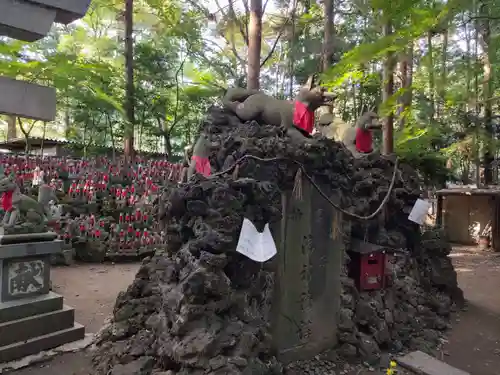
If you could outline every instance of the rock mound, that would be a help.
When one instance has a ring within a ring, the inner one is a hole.
[[[207,179],[197,175],[190,182],[163,194],[158,212],[168,240],[168,251],[146,259],[130,287],[118,296],[111,323],[100,333],[94,358],[96,374],[129,375],[136,374],[191,375],[246,374],[250,375],[279,374],[284,370],[273,355],[269,330],[271,304],[275,279],[272,264],[256,264],[235,251],[243,217],[250,218],[258,228],[281,219],[281,192],[294,189],[298,180],[310,177],[317,185],[329,187],[326,192],[336,204],[363,217],[375,211],[387,193],[393,177],[393,162],[375,155],[362,160],[354,160],[341,144],[319,137],[313,145],[292,145],[281,129],[252,122],[242,124],[234,115],[212,107],[201,129],[210,136],[213,147],[210,159],[213,171],[228,171]],[[359,294],[350,279],[344,277],[339,326],[340,351],[346,356],[362,356],[374,360],[401,333],[429,327],[421,339],[434,339],[430,331],[436,328],[436,315],[432,309],[442,308],[443,325],[452,303],[450,290],[456,290],[456,276],[445,251],[433,253],[433,258],[425,252],[417,229],[406,218],[420,192],[417,176],[402,165],[395,176],[394,187],[383,213],[386,220],[381,220],[379,215],[369,220],[353,220],[353,234],[382,245],[400,249],[411,249],[412,254],[402,258],[403,269],[390,290]],[[421,315],[420,301],[433,313],[427,325],[410,326],[412,317]],[[408,310],[405,319],[396,316],[400,300]],[[413,300],[409,292],[419,288],[433,294],[427,296],[419,291]],[[411,345],[412,333],[398,340],[403,345]],[[297,177],[298,166],[303,166],[302,176]],[[443,265],[447,270],[447,277],[442,274]],[[386,311],[393,315],[391,319],[385,316]],[[236,172],[232,166],[239,160]],[[393,306],[386,295],[392,295]],[[250,155],[255,158],[240,159]]]

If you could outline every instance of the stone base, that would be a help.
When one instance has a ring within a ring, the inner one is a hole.
[[[19,300],[49,293],[50,271],[50,256],[54,254],[60,254],[62,241],[43,241],[41,242],[30,242],[2,245],[0,247],[0,302],[4,302],[12,300]]]
[[[73,327],[42,336],[36,337],[25,342],[19,342],[8,346],[0,347],[0,363],[11,361],[46,350],[65,344],[83,339],[85,335],[85,331],[83,326],[77,323],[75,323]]]
[[[75,353],[87,349],[93,344],[96,335],[87,333],[84,338],[84,339],[64,344],[55,348],[44,351],[31,355],[26,356],[20,359],[8,362],[0,363],[0,374],[10,374],[14,371],[30,366],[47,362],[48,361],[59,355],[67,353]]]
[[[0,362],[8,362],[71,342],[83,339],[86,334],[83,326],[74,322],[74,310],[67,306],[63,306],[63,297],[51,292],[47,294],[31,298],[0,303]]]
[[[36,315],[43,314],[63,309],[63,296],[50,292],[48,294],[42,295],[28,299],[20,300],[16,300],[0,303],[0,325],[6,322],[17,320]]]

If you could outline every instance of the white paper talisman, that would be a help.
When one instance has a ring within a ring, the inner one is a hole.
[[[275,243],[269,228],[269,224],[266,224],[262,233],[260,233],[252,222],[246,218],[244,218],[236,251],[257,262],[265,262],[272,258],[277,252]]]
[[[408,217],[409,220],[421,225],[425,222],[424,221],[428,214],[428,212],[431,206],[430,202],[426,200],[418,199],[415,203]]]

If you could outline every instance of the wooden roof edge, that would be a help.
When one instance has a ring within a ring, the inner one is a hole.
[[[441,189],[436,191],[436,195],[446,196],[447,195],[469,195],[467,196],[478,195],[500,195],[500,187],[496,188],[451,188]]]

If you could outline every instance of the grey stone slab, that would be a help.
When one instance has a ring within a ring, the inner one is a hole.
[[[0,35],[2,35],[29,42],[38,40],[47,35],[56,17],[56,9],[45,8],[35,4],[22,0],[2,0],[0,3]],[[2,96],[11,96],[19,91],[19,89],[9,90],[4,90],[10,86],[1,86],[0,92]],[[13,109],[19,108],[17,104]],[[1,112],[5,114],[10,112]],[[21,116],[22,112],[17,114]],[[47,119],[48,122],[53,119]],[[0,108],[4,109],[1,105]],[[14,111],[12,114],[16,114]]]
[[[74,309],[64,305],[63,308],[59,310],[27,317],[13,321],[5,322],[0,324],[0,346],[4,346],[28,340],[36,337],[71,328],[74,323]]]
[[[85,335],[85,330],[83,326],[75,322],[74,326],[68,329],[59,331],[22,342],[0,347],[0,363],[12,361],[50,349],[72,342],[83,339]]]
[[[15,361],[0,363],[0,374],[9,374],[13,371],[37,364],[44,363],[58,355],[65,353],[74,353],[86,349],[94,343],[95,334],[86,333],[84,339],[65,344],[52,349],[27,356]]]
[[[404,356],[396,358],[396,360],[401,366],[416,372],[420,375],[471,375],[470,373],[460,370],[449,365],[432,357],[427,354],[420,351],[414,351]]]
[[[284,363],[302,359],[309,359],[322,352],[335,346],[337,342],[337,317],[340,305],[340,275],[343,262],[344,244],[339,227],[342,222],[342,216],[331,207],[312,187],[309,181],[304,180],[302,186],[302,197],[297,198],[291,193],[283,194],[282,199],[283,218],[280,223],[273,225],[272,231],[278,251],[273,263],[276,270],[275,289],[273,300],[271,323],[274,350],[278,353],[278,359]]]
[[[56,22],[67,24],[83,17],[84,17],[89,7],[91,0],[28,0],[29,2],[41,5],[42,6],[51,8],[55,8],[57,12],[56,17]]]
[[[54,121],[56,113],[56,92],[54,88],[39,85],[6,77],[0,77],[0,113],[44,121]],[[0,1],[0,25],[5,24],[3,20],[3,12],[9,11],[2,8],[6,6]],[[2,34],[2,29],[0,26],[0,34]],[[29,15],[25,16],[29,19]],[[8,35],[12,37],[16,36]]]
[[[59,240],[54,241],[32,242],[13,244],[4,245],[0,245],[0,259],[19,258],[27,256],[28,257],[60,253],[62,252],[62,245],[63,241]]]
[[[0,324],[8,321],[20,319],[39,314],[43,314],[62,309],[63,307],[63,298],[61,295],[51,292],[47,294],[41,295],[29,298],[25,298],[20,300],[15,300],[4,302],[0,302]]]
[[[35,242],[39,242],[54,241],[58,237],[57,233],[53,232],[34,233],[18,234],[3,234],[1,226],[0,228],[0,245],[16,244],[21,243]]]
[[[27,298],[32,297],[37,295],[48,294],[50,290],[50,254],[28,257],[4,259],[0,259],[0,267],[1,271],[0,284],[0,301],[2,302]]]

